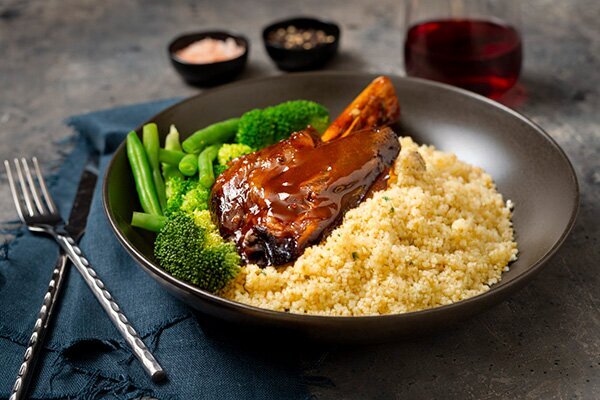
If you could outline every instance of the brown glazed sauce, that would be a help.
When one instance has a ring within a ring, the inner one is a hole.
[[[221,233],[226,239],[234,240],[244,261],[265,265],[280,265],[295,260],[307,246],[316,243],[340,223],[344,213],[357,205],[374,190],[385,188],[389,169],[399,152],[400,146],[396,135],[389,127],[378,130],[363,130],[326,143],[321,142],[315,131],[310,129],[295,133],[288,139],[236,160],[231,167],[219,176],[211,192],[211,207],[217,218]]]

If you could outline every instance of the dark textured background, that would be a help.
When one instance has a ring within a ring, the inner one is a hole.
[[[600,2],[593,0],[558,1],[536,0],[523,3],[523,30],[525,46],[525,65],[520,85],[502,100],[539,123],[563,147],[575,166],[580,182],[582,197],[578,222],[564,246],[533,283],[501,305],[442,334],[392,345],[357,348],[335,348],[306,368],[316,399],[460,398],[598,398],[600,394],[600,232],[600,22]],[[296,14],[318,15],[338,21],[343,28],[341,53],[328,68],[403,74],[402,47],[404,32],[403,1],[379,1],[372,5],[358,1],[247,2],[228,0],[209,2],[38,0],[0,0],[0,160],[15,155],[38,155],[46,166],[57,162],[66,145],[55,144],[73,133],[61,122],[69,115],[152,99],[196,94],[198,90],[184,85],[170,67],[165,48],[169,40],[182,31],[221,28],[242,32],[250,38],[252,45],[248,68],[241,78],[279,74],[266,55],[259,38],[262,26],[275,19]],[[0,175],[0,220],[15,219],[4,174]]]

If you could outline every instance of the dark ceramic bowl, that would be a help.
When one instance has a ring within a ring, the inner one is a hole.
[[[242,72],[246,66],[249,50],[249,43],[247,39],[242,36],[220,31],[209,31],[203,32],[185,34],[174,39],[168,46],[168,52],[173,66],[186,82],[193,85],[206,87],[221,84],[230,81]],[[244,53],[238,57],[230,60],[212,63],[204,64],[189,63],[177,57],[175,53],[193,43],[204,38],[210,38],[222,40],[233,38],[239,46],[244,46]]]
[[[244,330],[257,327],[284,334],[291,332],[316,339],[340,342],[373,342],[399,339],[403,337],[441,329],[484,310],[501,301],[531,280],[562,244],[573,225],[578,207],[578,184],[571,164],[559,146],[542,129],[526,118],[505,106],[470,92],[434,82],[410,78],[392,77],[403,110],[398,133],[412,136],[417,142],[432,144],[442,150],[456,153],[460,159],[481,167],[491,174],[505,199],[511,199],[515,204],[513,220],[520,256],[503,275],[502,280],[485,293],[453,304],[405,314],[357,317],[334,317],[301,315],[270,311],[227,300],[174,278],[159,268],[153,257],[153,236],[149,233],[134,229],[129,224],[133,210],[140,210],[123,143],[116,151],[105,175],[103,190],[104,207],[113,230],[121,243],[140,265],[167,290],[202,313],[243,326]],[[237,116],[248,110],[298,98],[314,100],[327,106],[335,117],[376,76],[364,73],[306,73],[252,80],[225,86],[185,100],[153,117],[150,121],[156,122],[163,136],[174,123],[184,135],[214,122]]]
[[[312,18],[304,17],[298,17],[277,22],[266,27],[263,31],[263,40],[267,51],[269,55],[280,69],[287,71],[296,71],[316,69],[321,67],[335,55],[339,46],[340,36],[340,30],[339,26],[332,22],[327,22]],[[323,30],[326,35],[332,35],[335,40],[331,43],[327,43],[319,45],[311,49],[288,49],[271,44],[268,40],[269,33],[275,31],[280,28],[286,28],[291,25],[303,29],[311,28]]]

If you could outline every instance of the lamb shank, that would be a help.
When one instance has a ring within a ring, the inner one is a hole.
[[[221,174],[213,187],[211,195],[211,208],[217,218],[221,234],[227,239],[234,241],[244,261],[261,265],[281,265],[295,260],[307,246],[315,243],[340,223],[345,212],[359,204],[376,182],[385,182],[390,167],[398,155],[400,146],[396,134],[389,128],[363,130],[330,142],[322,142],[315,131],[310,129],[294,133],[290,138],[234,161],[230,168]]]
[[[393,85],[387,77],[378,77],[356,97],[321,136],[311,127],[291,134],[290,138],[232,161],[231,166],[218,177],[211,191],[210,206],[223,237],[234,242],[243,261],[263,266],[287,264],[299,257],[307,246],[317,243],[340,223],[346,211],[355,207],[372,192],[386,187],[392,165],[400,150],[398,136],[387,126],[399,118],[400,109]]]

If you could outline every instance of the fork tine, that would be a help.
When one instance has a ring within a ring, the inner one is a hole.
[[[46,203],[48,207],[50,213],[56,213],[57,209],[55,203],[50,195],[45,182],[38,163],[37,157],[33,157],[32,159],[34,166],[36,177],[39,183]]]
[[[34,183],[27,160],[25,158],[21,158],[21,163],[23,164],[25,175],[31,191],[32,196],[38,211],[41,214],[45,214],[45,208],[40,196],[38,192],[37,185]]]
[[[17,210],[17,213],[21,221],[24,223],[24,218],[19,197],[17,189],[14,181],[10,164],[8,160],[4,160],[4,163],[7,174],[8,179],[11,192],[15,206]]]
[[[14,158],[14,163],[16,167],[19,183],[22,191],[26,206],[29,216],[34,216],[34,212],[33,207],[31,200],[29,191],[23,175],[22,169],[18,159]]]

